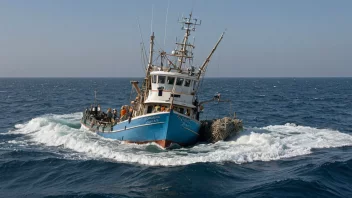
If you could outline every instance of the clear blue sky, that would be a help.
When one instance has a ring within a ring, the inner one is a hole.
[[[171,51],[174,47],[175,36],[181,37],[183,33],[176,22],[179,15],[190,13],[193,4],[193,13],[203,21],[195,34],[196,38],[196,63],[200,64],[210,51],[223,30],[227,28],[225,37],[210,63],[207,76],[246,77],[287,77],[352,76],[352,0],[293,0],[289,1],[273,0],[244,0],[240,1],[230,0],[209,1],[195,0],[170,1],[167,29],[166,50]],[[137,20],[139,18],[144,39],[147,45],[151,30],[152,5],[154,5],[154,20],[153,27],[159,47],[163,47],[166,10],[169,1],[165,0],[88,1],[84,0],[71,1],[1,0],[0,5],[0,77],[135,77],[144,75],[140,57],[140,38]]]

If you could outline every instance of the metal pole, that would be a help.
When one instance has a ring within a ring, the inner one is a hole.
[[[224,31],[216,44],[209,55],[208,56],[200,68],[200,73],[198,75],[198,79],[200,78],[201,74],[205,71],[207,66],[209,62],[211,57],[215,51],[217,47],[223,38],[225,32]]]

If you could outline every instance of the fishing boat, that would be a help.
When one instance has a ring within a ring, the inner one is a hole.
[[[185,33],[181,42],[176,42],[176,48],[170,53],[163,51],[159,51],[155,56],[154,45],[155,38],[154,31],[150,37],[150,42],[148,62],[146,69],[144,81],[140,85],[138,81],[131,81],[132,89],[135,90],[136,96],[130,104],[122,107],[121,115],[115,119],[111,119],[111,116],[103,115],[103,117],[96,107],[86,109],[81,120],[82,127],[86,128],[105,138],[109,138],[132,143],[147,143],[154,142],[163,147],[168,147],[173,144],[177,144],[181,146],[188,146],[196,143],[199,136],[199,132],[201,124],[199,120],[199,114],[201,110],[201,102],[198,101],[198,91],[200,87],[201,81],[204,77],[210,59],[224,36],[223,32],[208,56],[200,66],[196,68],[193,64],[193,52],[195,45],[188,40],[192,32],[195,31],[197,26],[201,25],[201,21],[193,18],[191,13],[188,17],[183,17],[179,20]]]

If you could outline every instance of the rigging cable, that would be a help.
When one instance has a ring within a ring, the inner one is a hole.
[[[146,52],[143,38],[140,25],[139,20],[139,18],[137,18],[138,25],[141,39],[142,43],[142,49],[144,52],[144,56],[146,60],[145,60],[145,64],[147,62],[147,56]],[[145,71],[146,69],[146,64],[144,65]]]
[[[170,0],[168,1],[168,5],[166,13],[165,29],[164,36],[164,49],[166,44],[166,39],[167,27],[168,13],[170,4]]]

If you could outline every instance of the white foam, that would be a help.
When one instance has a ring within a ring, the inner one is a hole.
[[[8,133],[15,134],[26,134],[36,132],[42,129],[46,126],[50,124],[56,123],[57,124],[63,123],[64,124],[77,124],[82,116],[82,113],[72,113],[74,114],[57,115],[53,114],[49,114],[34,118],[27,123],[25,124],[16,124],[15,127],[18,130],[11,131]]]
[[[124,144],[119,141],[107,139],[98,136],[91,132],[81,129],[77,129],[70,127],[65,123],[71,123],[75,124],[79,123],[79,119],[82,114],[78,113],[77,114],[61,115],[46,115],[33,119],[26,124],[16,125],[16,130],[11,132],[25,134],[30,142],[34,142],[38,145],[42,145],[73,150],[72,156],[77,156],[77,152],[88,158],[113,160],[120,162],[136,163],[148,165],[175,166],[203,162],[225,162],[244,163],[256,161],[268,161],[303,155],[311,153],[313,148],[326,148],[346,146],[352,146],[352,136],[335,130],[324,129],[320,129],[292,124],[268,126],[268,127],[248,129],[230,141],[223,141],[212,144],[200,144],[190,148],[183,148],[171,150],[163,150],[157,147],[153,149],[149,148],[151,144],[146,145]],[[160,149],[158,153],[154,151]]]
[[[11,140],[6,142],[8,143],[6,144],[15,144],[19,146],[24,146],[28,145],[26,141],[20,140]]]
[[[77,112],[77,113],[68,114],[58,115],[51,115],[55,118],[61,119],[74,120],[78,121],[82,118],[82,114],[81,112]]]

